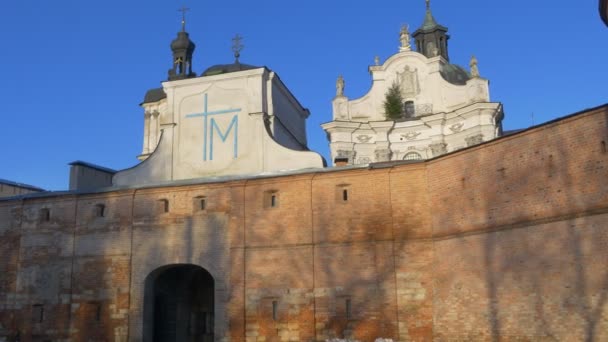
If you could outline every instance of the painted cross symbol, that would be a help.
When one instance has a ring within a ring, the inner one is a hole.
[[[234,127],[233,154],[233,158],[237,159],[238,149],[238,115],[234,115],[225,133],[223,133],[213,117],[208,121],[209,116],[240,112],[241,108],[213,111],[208,111],[208,94],[204,94],[204,112],[198,113],[187,114],[185,118],[203,117],[203,160],[207,161],[207,152],[209,149],[209,160],[213,160],[213,150],[214,133],[215,129],[224,143],[233,127]]]

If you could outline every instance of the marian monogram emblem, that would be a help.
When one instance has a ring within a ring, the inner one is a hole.
[[[241,110],[240,108],[215,111],[208,111],[208,94],[204,94],[204,111],[201,113],[186,114],[186,118],[203,117],[203,161],[213,160],[214,156],[214,141],[215,143],[218,137],[221,143],[225,143],[232,132],[233,158],[236,159],[238,155],[238,114]],[[226,128],[223,131],[222,129],[213,116],[222,115],[229,115],[232,114],[232,119]]]

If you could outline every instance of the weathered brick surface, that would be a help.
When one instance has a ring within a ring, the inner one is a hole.
[[[608,194],[607,111],[605,107],[426,162],[369,169],[356,169],[203,184],[122,190],[95,194],[74,194],[0,202],[0,340],[19,333],[22,341],[142,341],[146,284],[169,265],[193,264],[206,269],[214,280],[215,339],[223,342],[318,341],[336,337],[372,341],[379,336],[400,341],[551,341],[608,340]],[[34,315],[41,305],[45,315],[41,323]],[[48,221],[42,216],[49,209]]]

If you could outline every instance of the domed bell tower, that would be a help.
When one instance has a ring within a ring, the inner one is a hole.
[[[422,26],[417,30],[413,34],[418,52],[429,58],[441,56],[447,61],[449,61],[448,48],[448,39],[450,38],[446,31],[448,31],[447,27],[438,24],[432,14],[430,7],[430,0],[426,0],[426,15]]]
[[[196,75],[192,70],[192,58],[195,48],[195,44],[189,39],[189,35],[185,29],[185,13],[189,9],[185,7],[179,10],[182,12],[182,31],[177,33],[177,38],[171,42],[171,48],[173,55],[173,66],[168,72],[168,80],[172,81],[177,80],[195,77]]]

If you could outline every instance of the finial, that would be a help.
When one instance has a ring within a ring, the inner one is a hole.
[[[376,55],[374,58],[374,62],[377,67],[380,63],[380,59],[379,56]]]
[[[430,0],[425,0],[426,2],[426,9],[429,10],[430,10]]]
[[[190,10],[191,9],[184,6],[178,10],[178,12],[182,12],[182,32],[185,32],[186,18],[186,12]]]
[[[232,37],[232,42],[233,42],[232,46],[232,50],[234,54],[236,64],[237,63],[239,62],[240,52],[243,50],[244,46],[241,41],[242,37],[238,34],[237,33],[233,39]]]

